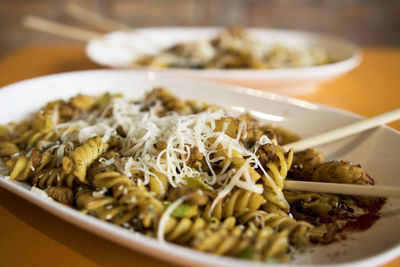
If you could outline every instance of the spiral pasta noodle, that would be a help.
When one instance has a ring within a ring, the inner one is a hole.
[[[77,180],[72,174],[68,174],[64,173],[62,168],[60,167],[56,167],[58,168],[47,168],[42,170],[38,172],[32,177],[31,182],[34,185],[42,189],[58,186],[64,185],[70,188],[74,188],[75,184],[79,184]]]
[[[198,217],[196,219],[184,218],[179,220],[173,217],[168,220],[165,228],[164,229],[164,233],[167,241],[173,242],[181,244],[186,244],[193,240],[198,233],[207,227],[208,223],[205,219]]]
[[[69,157],[64,157],[62,161],[63,165],[64,172],[69,174],[70,173],[74,174],[81,182],[85,182],[87,167],[89,166],[103,153],[113,144],[116,142],[114,135],[110,137],[110,141],[104,142],[101,137],[97,136],[88,140],[72,152]]]
[[[323,162],[322,153],[293,154],[293,150],[285,151],[279,143],[299,138],[296,134],[275,126],[263,126],[248,114],[238,118],[227,115],[221,108],[197,101],[185,101],[161,88],[156,88],[138,101],[125,100],[121,95],[104,94],[96,97],[79,94],[67,101],[59,100],[51,102],[22,122],[0,126],[0,158],[9,168],[6,179],[28,183],[36,190],[49,196],[58,202],[68,205],[97,218],[152,237],[157,237],[160,242],[172,242],[205,252],[260,261],[274,260],[283,261],[288,260],[289,249],[309,247],[310,241],[324,243],[332,242],[334,235],[329,225],[343,214],[347,215],[353,208],[360,207],[364,209],[379,204],[379,200],[359,197],[344,197],[283,191],[285,179],[292,175],[317,181],[363,184],[373,184],[373,179],[357,165],[344,161]]]
[[[19,150],[17,146],[12,142],[8,141],[3,141],[5,142],[0,142],[0,155],[3,156],[11,156],[19,152]]]
[[[280,238],[289,238],[291,244],[296,245],[304,243],[308,243],[309,239],[307,234],[313,227],[312,225],[306,222],[296,220],[287,215],[282,215],[275,213],[270,213],[263,211],[257,210],[259,211],[247,211],[239,216],[239,222],[243,224],[253,223],[255,226],[263,228],[268,227],[272,228],[278,234]]]
[[[10,181],[15,179],[19,181],[24,181],[33,175],[39,172],[47,166],[52,164],[52,162],[54,166],[54,157],[52,153],[48,150],[44,151],[46,152],[42,153],[35,151],[32,152],[32,156],[28,157],[24,156],[18,156],[7,161],[7,164],[12,170],[10,174]]]
[[[106,196],[101,194],[97,196],[91,188],[83,187],[78,187],[75,195],[77,207],[84,212],[101,219],[102,220],[106,220],[118,225],[123,225],[121,224],[127,223],[134,218],[136,212],[127,210],[124,206],[117,205],[117,200],[112,197]]]
[[[268,169],[267,173],[271,177],[278,187],[282,193],[283,187],[283,183],[291,166],[293,157],[293,150],[289,150],[287,157],[285,158],[282,147],[278,145],[275,150],[275,154],[279,160],[267,163],[266,166]],[[282,214],[286,214],[289,212],[290,208],[288,203],[281,200],[274,190],[270,187],[267,181],[264,186],[264,190],[263,195],[267,202],[264,206],[264,209],[269,212],[273,212]]]
[[[209,224],[205,231],[200,232],[192,242],[192,246],[198,250],[212,252],[216,254],[223,254],[223,252],[226,252],[227,248],[221,248],[226,247],[225,238],[228,237],[230,231],[235,228],[236,221],[234,217],[228,217],[221,223],[215,219],[213,223]]]
[[[113,198],[117,200],[120,205],[125,205],[127,210],[132,210],[138,207],[138,215],[142,217],[143,221],[143,226],[150,227],[155,218],[161,214],[164,210],[163,204],[149,192],[146,188],[137,186],[127,177],[116,172],[109,172],[100,173],[94,176],[93,183],[99,189],[105,188],[112,190]]]
[[[254,210],[259,210],[260,206],[267,202],[265,198],[259,194],[254,193],[250,191],[242,189],[234,189],[232,193],[223,199],[224,200],[219,201],[211,213],[212,216],[218,218],[218,219],[230,217],[231,216],[244,211],[247,209]],[[212,204],[208,203],[204,211],[204,215],[207,220],[209,217],[211,205]]]

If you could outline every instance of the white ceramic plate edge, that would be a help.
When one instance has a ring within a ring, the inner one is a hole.
[[[197,257],[197,264],[210,264],[216,266],[242,266],[242,264],[258,266],[260,264],[243,261],[225,257],[218,257],[213,255],[201,253],[196,251],[171,244],[165,245],[158,243],[157,241],[142,235],[137,236],[132,234],[125,236],[121,232],[127,232],[118,227],[83,214],[77,211],[55,202],[43,199],[21,187],[15,184],[0,178],[0,185],[10,191],[37,205],[53,214],[89,231],[102,236],[110,240],[140,251],[147,254],[154,255],[147,250],[152,248],[160,252],[160,258],[182,264],[193,263],[192,259]],[[358,261],[340,264],[335,266],[345,266],[349,264],[353,266],[369,266],[381,264],[397,256],[400,251],[400,245],[398,245],[378,255]],[[250,95],[269,98],[274,97],[275,100],[291,103],[293,101],[299,101],[299,103],[306,104],[307,102],[269,93],[242,87],[217,84],[227,90],[239,91]],[[50,75],[53,77],[81,73],[98,73],[110,72],[106,70],[95,71],[75,72]],[[1,90],[12,90],[14,85],[19,85],[23,83],[29,82],[33,79],[29,79],[5,87]],[[349,114],[351,113],[341,110],[328,107],[326,108]],[[216,83],[206,82],[201,82],[212,85],[216,85]],[[34,80],[45,79],[50,76],[38,78]],[[165,75],[158,74],[156,76],[164,77],[168,77]],[[315,266],[331,266],[329,265],[312,265]],[[178,253],[183,249],[186,253]],[[140,241],[138,245],[135,239],[136,238]],[[279,266],[287,266],[284,264],[279,264]],[[96,231],[100,229],[105,232]],[[393,131],[393,129],[386,127]]]
[[[111,241],[138,251],[148,255],[154,257],[154,253],[149,252],[150,249],[157,250],[157,258],[167,261],[182,265],[201,266],[205,264],[209,266],[223,266],[240,267],[244,265],[249,266],[274,266],[281,267],[290,266],[305,267],[310,265],[298,265],[281,263],[277,265],[253,262],[246,260],[237,259],[226,257],[221,257],[176,245],[172,243],[165,244],[159,243],[156,239],[148,237],[139,233],[136,234],[122,228],[93,217],[84,214],[78,211],[51,200],[39,196],[29,191],[22,186],[4,179],[0,175],[0,186],[60,218],[74,225]],[[358,261],[349,262],[333,265],[336,267],[342,267],[346,266],[359,267],[374,266],[386,263],[400,254],[400,245],[390,249],[383,253]],[[330,264],[322,264],[320,265],[311,265],[316,267],[323,267],[333,266]]]
[[[137,68],[142,70],[162,72],[185,75],[189,77],[196,77],[214,79],[228,79],[235,81],[246,79],[259,80],[268,80],[269,83],[274,83],[278,81],[282,83],[292,80],[292,85],[309,83],[313,80],[317,81],[331,79],[351,70],[358,66],[362,59],[362,53],[359,47],[350,41],[341,38],[318,33],[314,33],[305,31],[259,28],[248,28],[249,31],[257,31],[274,32],[291,35],[302,35],[304,38],[326,40],[325,39],[341,44],[342,48],[352,51],[352,56],[344,60],[326,65],[300,68],[273,69],[263,70],[203,70],[173,69],[151,68],[143,67]],[[96,49],[95,40],[88,42],[86,48],[86,52],[89,58],[98,64],[114,68],[132,68],[131,65],[116,63],[101,59],[97,55],[98,51]],[[160,28],[152,27],[146,28],[139,28],[138,31],[154,31],[159,30],[170,31],[182,30],[180,31],[201,30],[205,31],[207,30],[216,32],[222,28],[218,27],[162,27]],[[105,35],[105,38],[110,35]],[[278,84],[272,84],[275,86]]]

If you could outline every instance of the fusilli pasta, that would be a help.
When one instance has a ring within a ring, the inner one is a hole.
[[[128,101],[117,95],[104,94],[98,97],[79,95],[67,101],[58,100],[49,103],[29,119],[0,127],[0,157],[9,167],[8,179],[26,182],[45,191],[52,198],[102,220],[164,240],[207,252],[262,261],[273,260],[287,261],[290,248],[307,247],[312,242],[330,243],[334,234],[331,230],[339,217],[355,205],[365,208],[380,202],[376,199],[342,197],[331,195],[284,191],[284,180],[291,177],[306,180],[367,184],[373,184],[372,178],[358,166],[345,161],[323,162],[323,155],[312,150],[294,155],[293,150],[285,151],[279,143],[299,139],[294,133],[275,126],[264,126],[246,114],[237,118],[227,115],[221,108],[197,101],[185,101],[161,88],[156,88],[139,101]]]

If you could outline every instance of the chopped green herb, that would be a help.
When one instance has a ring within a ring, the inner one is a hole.
[[[253,222],[249,222],[249,227],[250,229],[253,233],[257,233],[258,231],[258,229]]]
[[[151,216],[155,214],[155,213],[153,205],[149,205],[151,206],[148,206],[148,211],[147,209],[148,215],[152,215]]]
[[[184,177],[183,179],[186,183],[189,187],[190,186],[201,189],[207,191],[213,191],[213,188],[208,185],[198,178],[190,177]]]
[[[267,258],[265,262],[270,263],[281,263],[281,260],[280,260],[276,258]]]
[[[95,103],[94,108],[96,109],[100,109],[104,107],[111,99],[111,95],[108,93],[104,94],[98,99],[99,100]]]
[[[119,219],[122,219],[124,215],[124,214],[123,210],[120,210],[118,216]]]
[[[130,204],[137,203],[137,201],[136,197],[131,197],[131,198],[126,200],[125,203],[126,204]]]
[[[170,204],[171,206],[171,202],[169,201],[163,201],[163,203],[162,203],[164,207],[164,209],[167,209]]]
[[[253,259],[254,252],[254,248],[253,246],[249,246],[247,247],[238,253],[237,257],[239,258],[246,259],[250,260]]]
[[[189,203],[182,203],[172,212],[171,216],[177,218],[183,218],[189,215],[190,210],[191,206]],[[169,205],[166,207],[167,208]]]
[[[150,237],[154,237],[155,236],[153,231],[148,231],[147,230],[146,235]]]
[[[89,214],[96,217],[97,213],[96,215],[96,211],[90,210],[92,211],[88,211],[88,215]]]

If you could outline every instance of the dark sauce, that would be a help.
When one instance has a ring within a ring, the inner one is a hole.
[[[348,239],[346,235],[347,232],[360,232],[369,229],[380,217],[380,210],[387,200],[384,198],[374,198],[370,199],[354,197],[355,204],[359,207],[363,209],[365,213],[361,215],[353,215],[354,210],[346,205],[339,202],[338,208],[323,214],[322,213],[318,214],[304,208],[304,200],[302,198],[291,205],[291,213],[295,219],[307,221],[316,226],[324,224],[327,228],[327,232],[322,236],[311,236],[311,243],[328,244],[330,243]],[[339,222],[339,221],[346,222],[343,224]]]
[[[357,231],[364,231],[371,227],[380,217],[379,214],[375,213],[368,213],[357,217],[355,221],[351,221],[345,224],[345,227],[344,225],[343,230]]]
[[[351,220],[345,224],[342,230],[357,231],[357,232],[362,231],[364,231],[370,228],[380,217],[379,211],[386,201],[386,198],[382,198],[373,205],[367,208],[367,213],[363,215],[356,217],[351,218]]]

